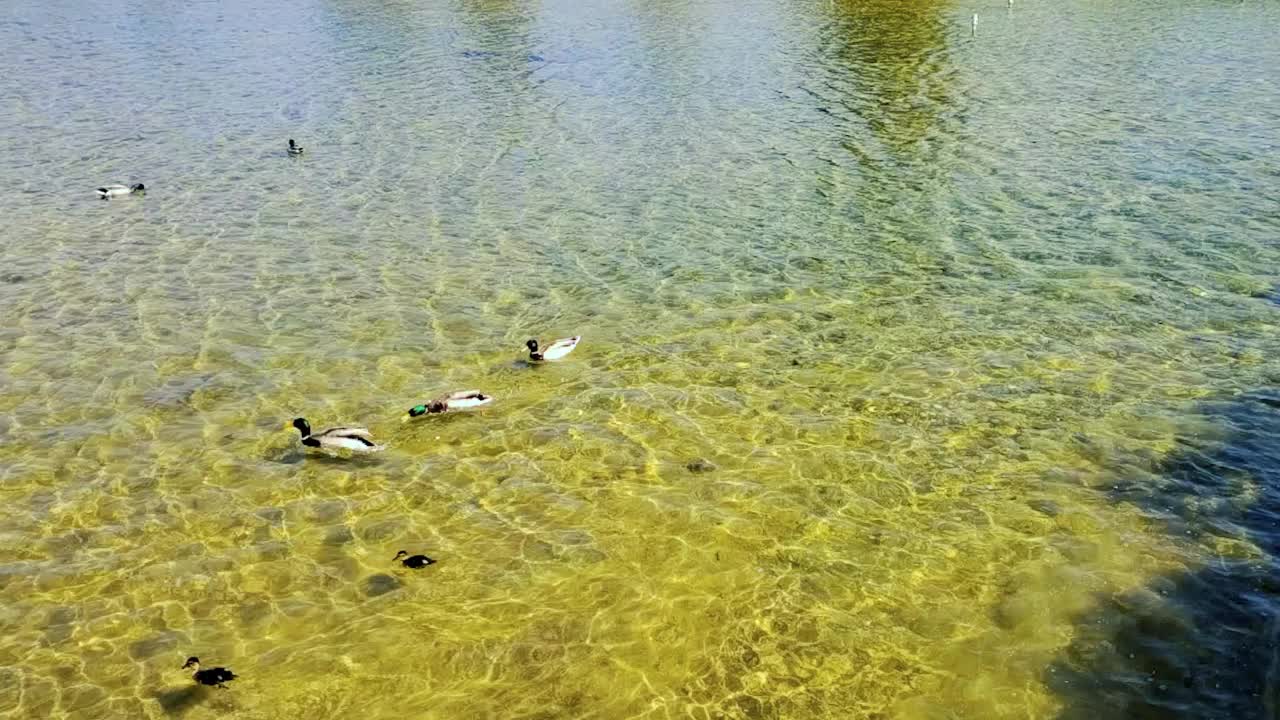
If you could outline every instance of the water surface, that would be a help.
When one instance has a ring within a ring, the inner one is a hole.
[[[18,0],[0,11],[0,181],[8,190],[0,228],[0,711],[20,718],[882,718],[1271,717],[1278,697],[1275,450],[1274,389],[1280,382],[1280,318],[1273,296],[1280,256],[1280,4],[1262,2],[960,3],[926,0],[713,1],[308,0],[91,4]],[[304,454],[284,422],[301,415],[317,426],[366,423],[389,451],[356,461]],[[476,387],[499,398],[484,412],[399,424],[399,412],[442,391]],[[518,362],[525,338],[585,335],[568,361],[533,369]],[[227,692],[193,688],[179,665],[192,653],[242,675]],[[145,182],[147,197],[99,203],[91,190],[107,182]],[[417,574],[390,563],[402,547],[441,561]],[[288,137],[308,148],[302,159],[284,156]]]

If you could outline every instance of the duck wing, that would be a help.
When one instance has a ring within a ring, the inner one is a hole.
[[[313,439],[322,447],[335,449],[339,448],[359,452],[377,452],[383,450],[385,446],[377,445],[367,429],[355,427],[340,427],[327,429],[321,433],[311,435],[309,439]]]
[[[541,354],[545,360],[557,360],[564,357],[574,350],[581,339],[580,335],[575,337],[557,340],[543,350]]]
[[[439,398],[434,402],[444,403],[449,409],[462,409],[478,407],[489,403],[493,400],[492,396],[486,395],[478,390],[465,390],[454,392]]]
[[[314,433],[311,437],[322,438],[328,437],[343,438],[360,438],[368,440],[373,440],[369,429],[358,427],[336,427],[329,428],[319,433]]]

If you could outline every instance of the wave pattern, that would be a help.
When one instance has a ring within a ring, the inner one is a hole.
[[[6,202],[0,228],[0,712],[31,718],[149,717],[730,718],[1138,717],[1143,708],[1188,708],[1161,686],[1209,692],[1207,680],[1185,685],[1187,644],[1199,644],[1202,667],[1238,654],[1183,594],[1160,594],[1161,583],[1227,561],[1238,579],[1268,566],[1277,541],[1224,509],[1254,505],[1271,470],[1188,469],[1187,442],[1231,431],[1203,404],[1273,385],[1280,376],[1276,276],[1280,20],[1275,4],[1029,2],[983,9],[973,38],[965,8],[936,0],[749,0],[742,2],[287,0],[269,7],[210,1],[108,5],[18,2],[0,20]],[[303,454],[283,422],[302,415],[318,426],[366,422],[390,451],[350,461]],[[1109,652],[1096,625],[1137,608],[1139,619],[1178,626],[1183,644],[1143,644],[1137,658]],[[482,412],[398,425],[397,413],[441,391],[478,386],[498,399]],[[584,334],[569,361],[536,369],[517,363],[525,338]],[[229,692],[194,688],[178,666],[193,653],[242,675]],[[1224,706],[1263,717],[1267,680],[1245,682]],[[146,182],[147,197],[97,202],[91,190],[107,182]],[[441,561],[419,574],[389,560],[401,547]],[[301,159],[284,156],[289,136],[309,149]],[[1275,613],[1273,590],[1250,598]]]

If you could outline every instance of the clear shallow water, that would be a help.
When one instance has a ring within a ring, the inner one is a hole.
[[[1276,706],[1275,468],[1270,390],[1280,382],[1276,304],[1280,7],[1273,3],[992,4],[970,39],[967,5],[928,2],[698,3],[288,2],[267,10],[240,3],[17,3],[0,12],[5,209],[0,219],[0,711],[19,717],[847,718],[1268,717]],[[283,423],[301,414],[317,425],[365,423],[392,449],[369,460],[303,455]],[[440,392],[467,386],[499,397],[485,412],[399,425],[401,411]],[[515,363],[529,335],[586,337],[569,362],[532,370]],[[230,692],[193,690],[179,665],[191,653],[242,674]],[[100,203],[91,191],[105,182],[146,182],[147,198]],[[402,547],[442,561],[422,573],[398,572],[389,559]],[[301,160],[283,156],[289,136],[309,149]]]

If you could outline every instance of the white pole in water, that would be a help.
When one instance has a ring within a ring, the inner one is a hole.
[[[972,16],[971,25],[971,36],[976,38],[976,34],[978,23],[978,16],[975,12]]]

